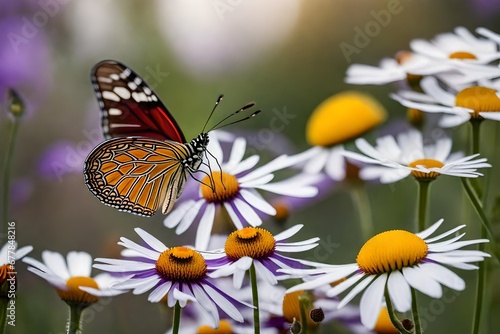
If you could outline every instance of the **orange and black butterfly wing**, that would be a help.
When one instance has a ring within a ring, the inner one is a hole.
[[[152,216],[161,205],[162,211],[165,215],[172,209],[173,205],[182,192],[186,179],[185,169],[181,162],[188,156],[189,152],[185,144],[172,141],[165,141],[142,137],[126,137],[124,138],[112,138],[102,143],[93,150],[86,159],[84,168],[85,182],[92,193],[103,203],[123,211],[143,216]]]

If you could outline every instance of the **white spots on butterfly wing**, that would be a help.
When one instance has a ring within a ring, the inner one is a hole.
[[[133,80],[136,85],[140,85],[142,83],[142,79],[138,77],[135,77],[137,78],[133,78],[135,79]]]
[[[132,94],[132,98],[137,102],[144,102],[148,101],[148,98],[146,94],[142,92],[133,92]]]
[[[110,78],[106,77],[97,77],[97,81],[100,82],[107,83],[111,83],[114,81]],[[97,87],[97,85],[94,85],[94,87]]]
[[[113,116],[120,116],[122,115],[122,111],[120,109],[116,108],[110,108],[108,111],[108,115]]]
[[[113,88],[113,92],[117,94],[117,95],[123,99],[129,99],[131,95],[129,90],[127,88],[119,86]]]
[[[108,133],[109,131],[109,126],[106,124],[102,124],[102,129],[104,133]]]
[[[158,97],[157,99],[156,95],[152,95],[150,98],[152,99],[150,100],[157,102],[158,101]]]
[[[114,93],[110,91],[103,91],[102,93],[102,97],[105,99],[114,101],[118,102],[120,101],[120,97]]]
[[[112,123],[112,124],[108,125],[112,128],[129,127],[141,127],[141,125],[137,124],[127,124]]]
[[[127,84],[130,89],[132,90],[136,90],[137,86],[134,82],[130,81],[127,83]]]
[[[152,93],[152,92],[148,87],[144,86],[143,88],[144,92],[148,95],[151,95]]]
[[[99,107],[102,109],[105,107],[104,102],[100,100],[97,102],[99,103]]]
[[[111,73],[109,77],[113,80],[117,81],[121,79],[120,78],[118,74],[114,73]]]
[[[121,75],[119,75],[121,79],[124,79],[129,78],[127,77],[131,74],[131,70],[128,68],[127,68],[121,73],[119,74]]]

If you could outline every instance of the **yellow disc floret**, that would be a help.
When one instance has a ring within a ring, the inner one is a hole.
[[[86,292],[79,289],[79,287],[89,287],[93,288],[98,289],[98,286],[94,279],[84,276],[77,276],[69,278],[66,282],[66,289],[57,289],[57,293],[58,293],[61,299],[68,303],[75,304],[83,306],[87,306],[94,303],[98,301],[99,297],[90,294]]]
[[[428,252],[428,247],[424,240],[416,235],[407,231],[401,230],[392,230],[378,234],[367,241],[363,246],[359,252],[356,261],[359,267],[363,272],[373,275],[385,273],[395,270],[400,270],[404,267],[409,267],[417,264],[425,258]]]
[[[441,168],[445,165],[443,163],[437,160],[433,159],[418,159],[408,164],[408,167],[412,167],[414,168],[418,166],[423,166],[427,168]],[[440,173],[433,171],[427,173],[422,171],[414,170],[410,171],[414,177],[419,180],[433,180],[438,177]]]
[[[233,260],[236,260],[246,256],[256,259],[264,258],[270,255],[274,251],[276,242],[272,234],[268,231],[261,228],[248,227],[232,232],[228,237],[225,244],[225,251],[228,257]]]
[[[234,332],[230,323],[228,320],[220,320],[218,329],[215,329],[207,325],[200,326],[197,330],[196,334],[233,334]]]
[[[239,184],[237,178],[233,175],[229,174],[225,172],[212,172],[211,176],[206,176],[202,181],[201,191],[204,198],[209,202],[223,202],[228,200],[232,198],[238,194],[239,188]]]
[[[496,94],[495,90],[487,87],[477,86],[472,87],[468,87],[457,93],[455,102],[456,106],[467,108],[473,110],[471,114],[471,118],[481,118],[478,112],[500,111],[500,99]]]
[[[182,247],[177,247],[171,248],[161,253],[156,263],[156,270],[163,279],[174,281],[195,282],[205,277],[207,266],[203,257],[201,254],[187,247],[180,246]]]
[[[371,96],[353,91],[342,92],[327,99],[316,108],[311,115],[308,121],[306,129],[306,136],[309,144],[316,146],[332,146],[358,137],[384,121],[386,117],[386,112],[383,106]]]

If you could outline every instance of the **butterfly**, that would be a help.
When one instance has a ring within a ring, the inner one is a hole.
[[[103,203],[123,211],[142,216],[153,216],[160,206],[163,214],[170,212],[176,200],[181,194],[187,179],[187,174],[192,174],[198,170],[202,164],[209,140],[208,132],[203,131],[195,138],[187,143],[181,129],[168,110],[142,78],[125,65],[113,60],[105,60],[95,65],[91,72],[91,79],[102,114],[102,127],[106,140],[93,149],[86,159],[84,166],[85,182],[91,192]],[[250,103],[220,121],[216,126],[231,116],[254,105]],[[209,120],[222,98],[222,94],[218,99],[210,115]],[[259,111],[237,122],[254,117]]]

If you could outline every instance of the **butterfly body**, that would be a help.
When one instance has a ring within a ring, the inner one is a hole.
[[[151,216],[161,207],[163,214],[167,214],[172,208],[177,198],[181,195],[188,174],[196,172],[200,167],[209,139],[208,133],[202,133],[188,143],[174,118],[143,79],[128,67],[116,61],[107,60],[96,64],[91,73],[91,79],[101,111],[102,125],[104,136],[107,140],[97,146],[87,157],[84,167],[85,182],[91,192],[103,203],[123,211],[143,216]]]

